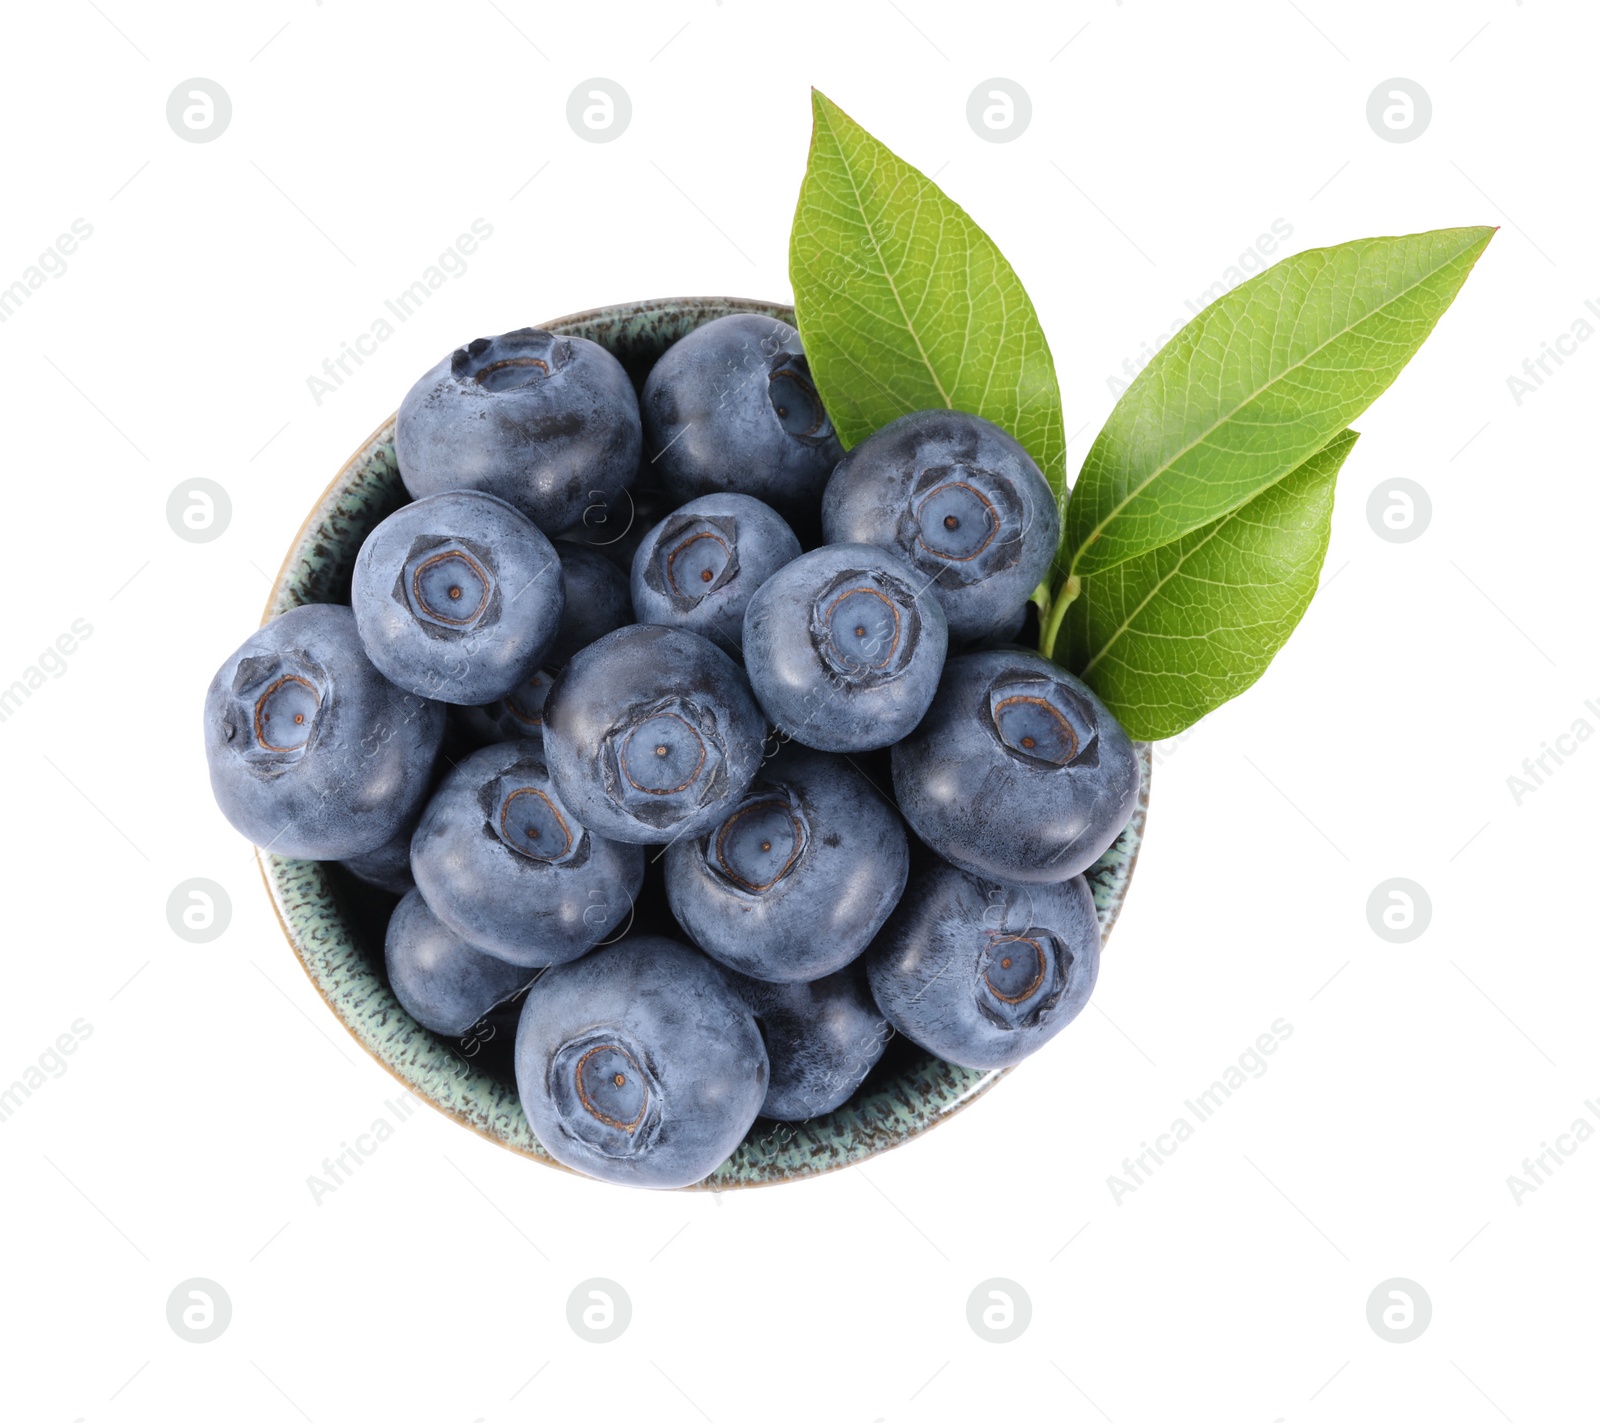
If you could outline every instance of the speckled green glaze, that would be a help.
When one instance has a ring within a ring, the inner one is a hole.
[[[547,1165],[556,1165],[532,1135],[503,1061],[511,1024],[498,1024],[499,1042],[449,1042],[420,1027],[399,1006],[383,976],[382,928],[388,900],[363,890],[335,866],[261,855],[265,881],[288,940],[323,999],[362,1047],[416,1095],[487,1138]],[[723,1189],[797,1180],[865,1160],[927,1131],[990,1089],[1006,1072],[966,1070],[940,1061],[899,1039],[852,1103],[824,1117],[796,1125],[759,1121],[733,1156],[695,1189]],[[407,499],[397,469],[392,418],[346,463],[303,525],[272,589],[263,621],[304,602],[347,601],[354,558],[368,531]],[[638,385],[663,349],[699,324],[732,312],[757,312],[793,322],[792,307],[728,297],[647,301],[586,312],[544,324],[548,330],[594,339],[617,355]],[[1150,747],[1140,744],[1141,794],[1134,817],[1118,841],[1089,873],[1102,934],[1108,934],[1123,904],[1144,832],[1151,771]],[[1024,1070],[1050,1070],[1048,1054]]]

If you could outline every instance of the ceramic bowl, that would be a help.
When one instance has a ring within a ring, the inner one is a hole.
[[[290,946],[330,1010],[364,1049],[419,1098],[481,1135],[535,1161],[556,1165],[533,1136],[518,1100],[511,1068],[514,1013],[493,1016],[466,1040],[447,1040],[419,1026],[399,1005],[385,979],[383,933],[393,898],[360,883],[337,866],[261,854],[263,877]],[[940,1124],[994,1086],[1005,1072],[960,1069],[897,1038],[852,1101],[828,1115],[795,1125],[758,1120],[734,1155],[694,1189],[719,1189],[793,1181],[868,1159]],[[348,601],[352,567],[366,533],[408,499],[397,469],[392,417],[347,461],[304,522],[273,585],[264,620],[303,603]],[[734,312],[754,312],[794,323],[791,306],[730,298],[681,298],[612,306],[543,323],[546,330],[588,338],[613,351],[639,386],[656,358],[672,343],[703,322]],[[1137,811],[1123,835],[1089,873],[1102,932],[1108,934],[1124,901],[1141,841],[1148,803],[1151,748],[1141,744],[1142,787]],[[1024,1068],[1049,1073],[1053,1066],[1048,1050]]]

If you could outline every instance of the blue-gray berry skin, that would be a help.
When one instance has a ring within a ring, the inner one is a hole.
[[[422,1026],[451,1038],[464,1034],[489,1011],[524,988],[539,970],[512,964],[473,948],[435,916],[417,889],[413,888],[401,899],[391,914],[385,937],[385,962],[390,985],[402,1008]]]
[[[953,640],[967,641],[988,638],[1010,623],[1048,571],[1059,541],[1059,516],[1052,490],[1031,457],[1013,437],[987,420],[959,411],[940,409],[903,415],[853,447],[831,475],[822,503],[822,529],[828,543],[870,543],[896,551],[924,575],[945,612]]]
[[[793,523],[815,523],[818,500],[843,451],[812,380],[796,329],[783,322],[755,314],[733,314],[705,323],[669,347],[650,371],[640,396],[647,456],[674,504],[719,491],[740,492],[763,500]]]
[[[750,784],[760,766],[766,725],[742,671],[724,652],[692,632],[636,623],[608,635],[577,654],[557,677],[543,708],[543,742],[552,778],[565,804],[596,833],[632,843],[663,843],[713,824]]]
[[[848,1101],[883,1054],[893,1032],[872,997],[862,965],[858,964],[810,983],[774,984],[729,972],[729,982],[757,1018],[768,1053],[771,1081],[759,1115],[781,1121],[802,1121],[830,1112]]]
[[[368,854],[392,839],[415,815],[428,790],[430,771],[444,731],[444,706],[400,689],[381,675],[363,650],[352,611],[343,605],[306,605],[284,612],[251,635],[221,666],[207,690],[204,718],[205,745],[213,793],[226,818],[244,837],[276,854],[299,859],[341,859]]]
[[[362,543],[353,574],[352,605],[362,642],[374,664],[388,679],[414,693],[457,705],[481,705],[510,691],[541,664],[556,639],[564,608],[562,569],[551,543],[528,518],[499,498],[475,491],[453,491],[419,499],[385,518]]]
[[[417,886],[440,921],[475,948],[518,965],[530,967],[567,962],[585,953],[626,919],[643,877],[643,853],[638,847],[605,840],[586,828],[553,786],[538,742],[500,742],[471,754],[448,775],[427,806],[412,842],[412,868]]]
[[[949,861],[981,874],[1028,883],[1060,882],[1086,871],[1111,846],[1133,815],[1141,776],[1132,741],[1090,687],[1038,653],[1013,648],[971,653],[949,659],[930,710],[912,734],[894,747],[890,757],[897,804],[914,834]]]
[[[564,609],[558,634],[543,663],[504,696],[484,705],[460,709],[459,718],[464,731],[476,745],[505,740],[542,739],[544,702],[559,670],[572,655],[603,636],[634,621],[626,575],[602,555],[563,541],[559,547],[564,601]]]
[[[344,869],[364,883],[396,895],[405,895],[414,884],[410,866],[410,844],[416,823],[410,822],[381,846],[362,855],[343,858],[340,862]]]
[[[812,550],[784,566],[761,586],[746,608],[743,638],[744,661],[752,687],[769,719],[793,740],[822,751],[853,752],[888,746],[915,728],[932,700],[946,656],[948,637],[945,615],[921,576],[896,554],[867,544],[840,544]]]
[[[604,635],[635,621],[628,578],[602,551],[577,543],[562,541],[555,546],[560,558],[564,608],[556,638],[544,661],[557,669],[576,653]]]
[[[757,589],[777,570],[801,555],[800,543],[776,510],[751,496],[723,492],[692,499],[652,527],[635,552],[631,576],[632,607],[639,622],[678,627],[700,634],[734,657],[739,657],[745,608]]]
[[[861,953],[901,897],[910,865],[907,836],[893,805],[844,758],[789,744],[763,766],[753,785],[720,821],[701,834],[675,840],[665,854],[665,887],[675,918],[702,949],[722,963],[752,977],[779,983],[817,980],[844,967]]]
[[[877,1005],[897,1031],[938,1057],[964,1067],[985,1070],[1012,1066],[1045,1044],[1076,1017],[1090,997],[1099,970],[1100,936],[1090,889],[1082,876],[1058,884],[1020,885],[980,877],[929,856],[913,871],[905,896],[862,960]]]
[[[768,1059],[755,1019],[717,966],[695,950],[665,938],[639,934],[543,974],[530,989],[519,1022],[515,1050],[516,1077],[523,1109],[538,1140],[557,1161],[588,1176],[628,1186],[662,1188],[685,1187],[704,1178],[732,1154],[758,1114],[768,1087]]]
[[[551,536],[584,524],[586,509],[623,509],[640,459],[641,431],[636,394],[623,366],[606,349],[585,339],[526,328],[491,338],[478,338],[445,358],[415,384],[402,401],[396,425],[396,456],[405,486],[415,498],[455,489],[477,489],[507,500]]]
[[[457,709],[462,729],[477,746],[499,741],[524,740],[541,741],[543,732],[543,706],[560,668],[547,665],[537,669],[504,697],[482,706]]]

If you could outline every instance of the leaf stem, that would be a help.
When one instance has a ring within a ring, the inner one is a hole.
[[[1054,658],[1056,642],[1068,608],[1081,592],[1081,583],[1077,575],[1073,574],[1068,577],[1053,601],[1041,626],[1040,649],[1045,656]]]

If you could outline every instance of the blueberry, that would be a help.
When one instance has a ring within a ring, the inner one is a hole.
[[[632,622],[633,616],[626,575],[602,555],[566,542],[559,544],[564,608],[556,638],[543,663],[503,697],[482,706],[458,709],[460,724],[474,746],[495,741],[542,738],[544,702],[560,668],[576,652],[602,636]]]
[[[385,957],[390,986],[405,1012],[427,1029],[451,1037],[459,1037],[497,1005],[519,992],[534,976],[538,969],[517,966],[473,948],[438,920],[415,887],[400,900],[390,916],[385,939]]]
[[[882,1055],[893,1032],[873,1000],[863,968],[858,964],[810,983],[774,984],[729,972],[729,982],[758,1020],[769,1058],[771,1080],[759,1115],[782,1121],[801,1121],[827,1113],[844,1104],[855,1092]]]
[[[495,741],[542,740],[544,703],[560,669],[549,665],[539,668],[503,698],[480,707],[459,708],[461,724],[474,743],[481,746]]]
[[[828,543],[871,543],[897,552],[928,578],[947,618],[952,639],[973,640],[991,636],[1013,620],[1051,566],[1059,538],[1059,517],[1053,493],[1031,457],[1011,435],[983,418],[953,410],[930,410],[902,416],[856,445],[840,462],[829,481],[822,503],[823,532]]]
[[[514,740],[483,748],[462,761],[447,777],[426,808],[412,842],[412,868],[418,888],[441,921],[473,947],[517,965],[534,966],[567,962],[586,952],[626,919],[643,874],[643,853],[636,847],[600,839],[581,823],[552,785],[539,743]]]
[[[713,824],[749,785],[759,767],[766,726],[742,672],[727,655],[698,635],[677,629],[635,624],[612,633],[577,654],[560,673],[544,706],[544,746],[555,787],[585,825],[613,839],[638,843],[664,842]]]
[[[1031,883],[1065,880],[1090,868],[1117,838],[1132,816],[1140,786],[1140,769],[1129,736],[1087,685],[1044,657],[1020,648],[969,653],[948,660],[932,706],[915,731],[891,751],[896,803],[915,834],[949,861],[982,874]]]
[[[444,730],[444,706],[399,689],[380,674],[363,651],[352,610],[340,605],[306,605],[284,612],[251,635],[221,666],[208,688],[204,715],[206,751],[214,797],[232,826],[257,845],[292,859],[341,859],[374,852],[401,831],[420,807]]]
[[[976,1070],[1009,1067],[1035,1051],[1076,1017],[1090,997],[1099,970],[1100,936],[1091,891],[1081,875],[1058,884],[1018,885],[977,876],[928,856],[913,872],[904,898],[863,958],[875,1002],[891,1024],[907,1038],[944,1060]]]
[[[344,869],[364,883],[397,895],[405,895],[414,884],[410,866],[410,844],[415,825],[414,820],[403,826],[395,835],[376,849],[359,856],[347,857],[340,861]]]
[[[584,545],[563,541],[556,546],[560,561],[564,608],[555,641],[546,656],[546,664],[557,669],[576,653],[603,636],[634,621],[628,576],[600,551]]]
[[[363,645],[372,661],[392,682],[420,695],[455,704],[478,705],[509,692],[540,664],[556,638],[564,607],[561,568],[553,546],[530,520],[499,498],[472,490],[432,495],[405,506],[382,521],[363,542],[353,572],[352,605]]]
[[[719,822],[696,837],[679,838],[665,856],[666,888],[673,912],[685,931],[711,956],[749,976],[777,982],[813,981],[844,967],[861,953],[898,901],[909,870],[907,834],[890,802],[845,759],[790,745],[765,764],[750,789]]]
[[[768,503],[790,521],[815,522],[818,499],[843,451],[813,383],[796,328],[770,317],[746,313],[721,317],[698,327],[669,348],[650,371],[640,397],[646,452],[668,495],[678,504],[718,490],[745,493]]]
[[[420,379],[403,398],[396,425],[396,454],[404,484],[415,499],[447,490],[473,489],[496,495],[522,511],[549,536],[578,527],[592,507],[623,508],[640,459],[641,433],[636,393],[622,365],[604,348],[585,339],[526,328],[491,338],[480,338],[453,352]]]
[[[920,721],[934,694],[947,651],[947,623],[924,578],[893,553],[867,545],[845,544],[817,549],[784,566],[763,584],[747,606],[743,637],[745,664],[752,686],[766,714],[784,733],[805,745],[827,751],[855,751],[887,746],[905,736]]]
[[[557,1161],[584,1174],[620,1184],[661,1188],[688,1186],[704,1178],[730,1156],[756,1118],[767,1090],[768,1060],[754,1017],[713,963],[692,949],[666,939],[641,934],[543,974],[528,992],[515,1041],[516,1078],[524,1111],[538,1140]]]
[[[768,505],[745,494],[716,493],[689,501],[652,528],[641,542],[634,556],[631,580],[632,605],[639,622],[679,627],[702,635],[733,656],[739,656],[745,607],[757,590],[774,572],[800,555],[800,543],[783,519]]]

